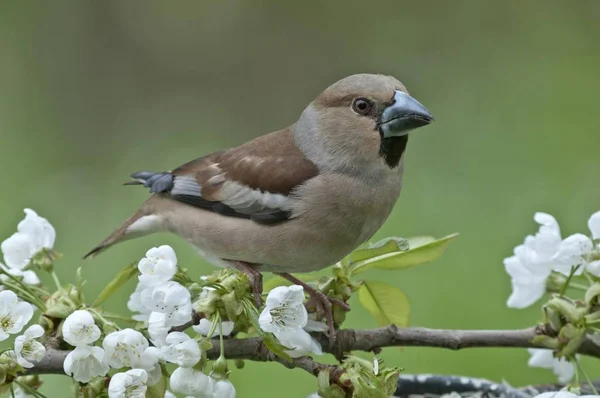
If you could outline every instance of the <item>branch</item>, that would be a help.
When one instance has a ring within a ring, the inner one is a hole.
[[[339,359],[351,351],[370,351],[379,352],[381,348],[393,346],[411,346],[443,348],[457,350],[466,348],[489,347],[545,348],[541,345],[532,343],[535,337],[544,334],[541,328],[531,328],[516,330],[454,330],[419,328],[399,328],[393,325],[380,328],[362,330],[348,329],[338,330],[335,343],[330,348],[328,336],[321,333],[312,335],[321,343],[324,351],[333,354]],[[300,368],[314,375],[327,368],[332,372],[332,378],[336,378],[337,367],[317,363],[308,358],[294,359],[291,363],[272,354],[263,343],[262,338],[233,339],[224,341],[224,354],[227,359],[243,359],[262,362],[275,361],[291,368]],[[44,358],[33,368],[27,370],[27,374],[63,374],[63,363],[68,351],[49,348]],[[600,347],[586,339],[577,351],[581,354],[600,358]],[[213,348],[207,352],[208,359],[216,359],[220,356],[218,340],[213,340]]]

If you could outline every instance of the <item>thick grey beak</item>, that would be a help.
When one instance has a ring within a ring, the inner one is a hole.
[[[433,117],[425,107],[415,99],[403,92],[396,90],[394,97],[394,103],[384,110],[378,122],[379,129],[384,138],[388,138],[404,136],[412,130],[429,124],[434,120]]]

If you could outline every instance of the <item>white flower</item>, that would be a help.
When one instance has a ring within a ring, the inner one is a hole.
[[[105,351],[105,362],[110,366],[117,369],[124,367],[139,368],[149,370],[153,368],[158,361],[158,349],[155,347],[150,347],[147,339],[139,332],[128,328],[123,330],[110,333],[104,339],[102,344]]]
[[[176,398],[176,396],[171,392],[167,390],[166,392],[165,390],[165,393],[164,398]]]
[[[192,308],[190,292],[184,287],[175,281],[171,281],[158,285],[152,288],[144,289],[141,294],[142,303],[151,311],[165,314],[165,324],[169,326],[179,326],[191,320],[192,318]]]
[[[161,313],[157,312],[152,312],[149,317],[148,324],[148,333],[152,342],[155,346],[160,348],[166,344],[166,338],[170,330],[171,326],[167,325],[166,320],[166,314]]]
[[[139,313],[132,316],[133,319],[138,321],[147,322],[152,311],[148,308],[142,303],[141,295],[143,290],[149,288],[138,282],[135,291],[131,294],[127,303],[127,307],[130,311]]]
[[[576,266],[580,266],[575,274],[580,274],[585,270],[596,276],[600,276],[600,244],[582,234],[574,234],[562,241],[558,251],[554,257],[554,269],[566,275],[570,273],[572,267]],[[593,239],[600,239],[600,211],[593,214],[588,221],[588,225]]]
[[[0,291],[0,341],[6,340],[9,336],[9,334],[18,334],[33,316],[33,309],[32,305],[24,301],[20,301],[15,293],[9,290]]]
[[[213,387],[212,398],[236,398],[236,391],[232,383],[228,380],[218,380],[210,379],[213,383]]]
[[[46,350],[44,346],[39,342],[36,339],[44,335],[44,330],[40,325],[34,324],[29,327],[24,333],[24,334],[15,338],[14,349],[17,361],[23,368],[32,368],[35,364],[31,362],[39,362],[44,357]]]
[[[101,334],[101,332],[97,325],[96,326],[92,316],[88,311],[82,310],[76,310],[65,319],[62,327],[63,339],[69,344],[73,346],[77,346],[91,344],[98,340]]]
[[[534,220],[541,226],[535,236],[527,236],[523,244],[518,246],[514,250],[514,256],[504,259],[505,271],[510,275],[513,291],[507,302],[507,306],[511,308],[526,308],[543,296],[546,286],[546,281],[551,272],[551,262],[561,242],[560,230],[557,221],[551,215],[544,213],[535,213]]]
[[[30,285],[36,285],[40,284],[40,280],[37,275],[33,270],[26,270],[24,271],[20,269],[16,268],[10,268],[0,263],[0,267],[7,273],[17,278],[22,278],[23,283]],[[0,274],[0,281],[6,282],[10,279],[7,275]]]
[[[563,274],[568,275],[571,271],[572,267],[579,266],[575,274],[577,275],[582,273],[588,264],[588,257],[594,249],[594,245],[590,238],[582,234],[578,233],[565,238],[561,243],[558,251],[554,257],[554,264],[553,269]]]
[[[549,369],[552,369],[555,375],[557,376],[560,383],[567,383],[572,379],[575,373],[574,366],[568,361],[563,358],[560,359],[554,358],[552,350],[544,349],[527,349],[531,356],[527,364],[531,367],[537,367]]]
[[[39,216],[32,209],[24,209],[26,216],[17,226],[17,232],[1,243],[1,247],[6,265],[10,268],[14,268],[22,270],[28,265],[33,257],[40,251],[45,248],[52,249],[54,245],[56,234],[54,228],[46,219]]]
[[[223,321],[218,325],[216,326],[215,330],[210,337],[220,336],[218,335],[220,334],[219,330],[222,329],[223,336],[228,336],[232,333],[234,326],[234,322],[230,321]],[[205,318],[200,320],[199,325],[194,325],[193,329],[195,332],[204,336],[207,336],[210,331],[212,324],[212,322]]]
[[[109,398],[145,398],[147,389],[147,385],[148,375],[146,371],[142,369],[132,369],[123,373],[117,373],[111,377],[108,389],[108,394]]]
[[[203,373],[192,368],[185,368],[179,367],[170,375],[170,388],[176,393],[184,394],[184,395],[196,397],[206,397],[208,398],[213,396],[213,384],[211,381],[210,377]]]
[[[307,312],[303,304],[304,296],[304,292],[302,287],[298,285],[293,285],[288,287],[284,286],[277,287],[270,291],[266,300],[266,306],[260,315],[259,322],[260,326],[263,331],[272,333],[279,339],[286,339],[292,336],[296,331],[301,330],[307,324]]]
[[[63,366],[65,373],[70,376],[75,380],[83,383],[87,383],[94,377],[106,375],[109,370],[109,366],[104,363],[104,352],[103,348],[84,345],[74,347],[76,348],[69,353],[65,359]]]
[[[303,329],[297,329],[294,333],[288,334],[286,338],[279,338],[280,343],[286,347],[290,349],[284,351],[293,358],[297,358],[311,354],[322,355],[322,349],[319,343],[313,338]]]
[[[181,367],[191,367],[197,364],[201,357],[201,352],[198,343],[183,332],[170,332],[166,338],[167,345],[160,347],[160,358],[166,361],[176,364]]]
[[[548,392],[542,393],[535,396],[533,397],[536,398],[586,398],[597,397],[599,396],[593,395],[581,395],[581,396],[568,391],[562,390],[563,391]]]
[[[153,248],[147,251],[146,255],[138,264],[138,268],[141,273],[138,280],[145,286],[154,286],[171,280],[177,270],[177,258],[173,249],[167,245]]]

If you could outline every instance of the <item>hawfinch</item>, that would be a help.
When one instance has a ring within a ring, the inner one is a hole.
[[[170,231],[190,242],[206,260],[218,266],[235,268],[247,274],[258,302],[262,291],[262,271],[274,272],[295,283],[303,285],[327,317],[330,331],[333,335],[332,301],[288,273],[315,271],[336,263],[375,234],[389,215],[399,195],[402,186],[403,160],[410,131],[433,122],[433,118],[426,108],[409,95],[404,85],[394,77],[370,74],[357,74],[342,79],[326,89],[304,109],[295,123],[281,130],[261,136],[237,147],[205,155],[167,172],[139,172],[132,175],[131,185],[142,185],[150,189],[151,196],[125,223],[85,256],[92,256],[122,241],[160,231]]]

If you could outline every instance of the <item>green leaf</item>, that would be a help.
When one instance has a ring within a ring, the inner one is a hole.
[[[124,284],[133,277],[137,275],[138,271],[137,267],[137,263],[134,262],[125,267],[101,292],[92,305],[92,307],[96,307],[103,302],[108,298]]]
[[[375,243],[369,245],[369,247],[355,250],[350,255],[346,256],[350,263],[356,263],[367,260],[371,258],[393,252],[401,251],[405,251],[409,249],[408,239],[397,237],[389,237]]]
[[[355,263],[351,265],[352,274],[355,275],[372,268],[391,270],[402,269],[431,262],[439,258],[445,251],[452,240],[458,236],[458,234],[453,234],[436,240],[432,237],[418,237],[407,239],[409,250],[393,250],[383,253],[384,249],[393,249],[392,243],[390,242],[378,248],[374,249],[373,253],[377,251],[383,254],[377,254],[371,257]],[[365,250],[373,250],[373,249],[362,249]]]
[[[164,398],[165,394],[165,392],[167,389],[167,378],[163,376],[160,381],[156,384],[147,388],[146,394],[146,398]]]
[[[287,348],[280,344],[270,333],[264,336],[263,342],[268,349],[273,353],[279,357],[291,362],[292,358],[285,351]]]
[[[383,282],[375,281],[364,281],[358,292],[358,298],[361,305],[373,315],[381,326],[392,324],[404,327],[408,325],[408,321],[410,310],[410,306],[407,297],[400,290],[393,286]]]

